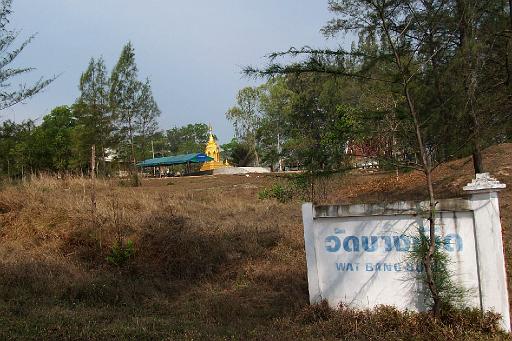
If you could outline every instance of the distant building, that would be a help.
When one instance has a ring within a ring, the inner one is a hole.
[[[203,171],[207,171],[222,168],[229,166],[226,160],[224,163],[221,160],[221,154],[220,149],[213,135],[212,128],[210,124],[209,139],[205,149],[205,154],[214,159],[211,161],[205,162],[202,166],[200,170]]]

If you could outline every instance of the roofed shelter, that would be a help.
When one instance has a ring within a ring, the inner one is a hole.
[[[187,168],[189,168],[190,164],[194,164],[207,162],[213,160],[213,158],[203,153],[195,153],[191,154],[184,154],[173,156],[164,157],[149,159],[138,163],[137,166],[142,168],[155,167],[167,166],[182,165],[187,165]]]

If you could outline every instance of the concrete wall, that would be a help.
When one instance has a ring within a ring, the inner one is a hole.
[[[303,215],[310,299],[312,303],[325,299],[335,308],[342,302],[355,308],[370,308],[381,304],[392,305],[402,309],[421,311],[426,310],[422,284],[417,275],[424,271],[423,266],[412,260],[410,252],[421,230],[428,230],[428,222],[423,213],[429,204],[424,202],[400,202],[380,205],[339,205],[323,206],[303,205]],[[446,241],[445,249],[451,260],[451,269],[457,282],[468,290],[467,305],[498,312],[503,315],[503,328],[510,331],[509,307],[497,195],[495,190],[488,188],[484,190],[471,188],[471,197],[439,201],[437,208],[436,235]]]

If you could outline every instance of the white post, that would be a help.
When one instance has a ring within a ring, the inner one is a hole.
[[[308,286],[310,297],[310,304],[319,303],[322,299],[319,284],[318,267],[316,254],[315,235],[314,226],[313,203],[304,203],[302,206],[303,221],[304,227],[305,247],[308,273]]]
[[[471,196],[469,201],[474,214],[476,246],[477,250],[477,260],[479,284],[479,288],[481,296],[481,309],[485,311],[494,311],[502,315],[502,326],[507,332],[511,332],[509,304],[507,286],[507,281],[499,207],[498,192],[506,186],[490,176],[489,173],[477,174],[475,179],[464,188]]]

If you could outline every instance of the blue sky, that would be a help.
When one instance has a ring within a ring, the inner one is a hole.
[[[11,27],[21,31],[19,42],[33,33],[37,33],[37,37],[16,60],[16,65],[38,68],[31,75],[19,80],[28,82],[41,76],[61,75],[49,88],[26,103],[5,110],[1,113],[2,119],[40,118],[55,106],[73,103],[78,94],[78,81],[90,58],[103,56],[110,70],[115,64],[123,45],[130,40],[134,45],[141,79],[149,75],[152,81],[154,94],[162,112],[159,122],[162,129],[198,122],[211,122],[221,142],[227,142],[233,135],[232,127],[223,114],[233,105],[237,91],[244,86],[257,84],[253,81],[243,77],[240,72],[244,65],[264,65],[266,53],[306,45],[318,47],[345,45],[344,41],[327,41],[318,31],[331,16],[327,9],[327,0],[268,0],[248,1],[244,0],[190,1],[154,0],[14,0]]]

